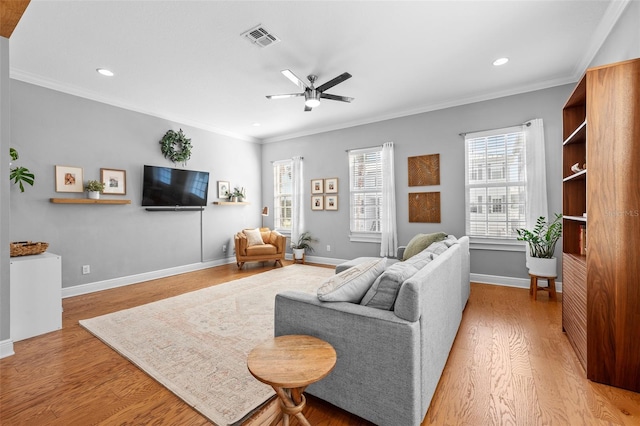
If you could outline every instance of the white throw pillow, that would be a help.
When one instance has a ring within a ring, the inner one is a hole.
[[[249,247],[251,246],[258,245],[264,245],[260,231],[257,227],[256,229],[247,229],[243,231],[247,238],[247,242]]]
[[[376,279],[385,270],[387,258],[381,258],[368,261],[350,268],[335,275],[328,279],[318,288],[317,293],[319,300],[327,302],[344,302],[359,303],[362,298]]]

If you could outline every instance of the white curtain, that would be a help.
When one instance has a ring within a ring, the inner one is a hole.
[[[292,158],[292,217],[291,240],[292,243],[297,242],[300,235],[304,230],[304,214],[303,201],[304,197],[303,172],[303,157],[297,156]]]
[[[395,256],[397,251],[397,235],[396,212],[395,180],[394,167],[394,147],[393,142],[388,142],[383,145],[381,156],[382,168],[382,195],[381,218],[381,245],[380,256]]]
[[[529,126],[524,126],[526,153],[526,180],[527,184],[526,193],[527,195],[525,216],[527,229],[532,229],[535,225],[538,217],[543,216],[549,220],[547,196],[545,151],[545,147],[543,119],[534,119],[529,122]],[[527,267],[528,265],[529,250],[527,250]]]

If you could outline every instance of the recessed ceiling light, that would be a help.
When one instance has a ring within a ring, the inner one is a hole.
[[[494,66],[500,66],[506,64],[509,60],[509,58],[504,57],[502,58],[496,59],[493,63]]]
[[[97,68],[96,71],[100,74],[104,76],[110,77],[114,76],[114,73],[111,71],[107,69],[103,68]]]
[[[261,123],[256,122],[252,123],[252,126],[255,127],[259,127],[262,125],[260,124]]]

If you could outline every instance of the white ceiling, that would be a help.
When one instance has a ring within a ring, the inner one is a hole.
[[[12,78],[249,140],[267,142],[468,103],[577,81],[628,2],[624,1],[216,1],[72,1],[32,0],[10,40],[10,61]],[[289,68],[301,78],[317,73],[319,85],[346,71],[354,76],[326,92],[356,98],[351,104],[326,100],[311,112],[303,112],[303,98],[268,100],[264,95],[297,92],[297,88],[279,72]],[[239,35],[260,23],[283,41],[260,49]],[[113,70],[116,77],[105,78],[94,71],[100,66]],[[510,58],[508,65],[493,67],[493,59],[505,56]]]

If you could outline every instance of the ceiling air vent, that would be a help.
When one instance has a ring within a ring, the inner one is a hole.
[[[281,41],[279,38],[272,34],[261,25],[259,25],[245,32],[241,35],[256,45],[263,48],[270,46]]]

